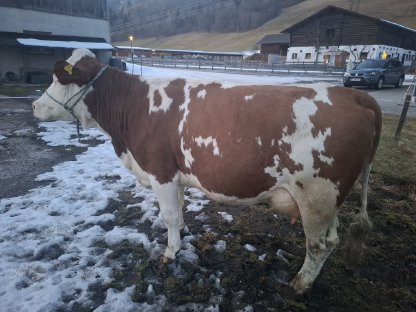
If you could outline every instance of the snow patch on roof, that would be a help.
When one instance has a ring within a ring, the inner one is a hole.
[[[30,38],[18,38],[16,39],[21,45],[32,46],[44,47],[59,48],[65,48],[74,49],[85,48],[95,50],[114,50],[113,46],[107,43],[103,42],[91,42],[69,41],[42,40]]]

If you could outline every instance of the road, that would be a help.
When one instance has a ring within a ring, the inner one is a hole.
[[[403,107],[398,105],[402,100],[405,93],[409,85],[404,85],[402,88],[386,87],[380,90],[369,89],[367,88],[361,88],[366,91],[373,97],[374,97],[380,106],[383,113],[388,114],[400,115]],[[407,116],[416,117],[416,107],[410,107]]]
[[[37,186],[41,183],[35,181],[36,176],[40,174],[51,170],[52,166],[61,162],[75,159],[75,155],[83,149],[67,148],[68,149],[48,147],[45,143],[38,139],[36,133],[39,129],[36,121],[33,116],[31,104],[34,99],[14,98],[0,98],[0,194],[0,198],[7,198],[22,195],[31,189]]]

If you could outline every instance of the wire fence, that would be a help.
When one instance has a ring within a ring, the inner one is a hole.
[[[165,58],[157,57],[138,57],[134,59],[134,63],[139,65],[172,68],[182,68],[198,70],[207,70],[229,72],[251,73],[272,74],[286,74],[309,75],[334,76],[342,76],[345,72],[345,67],[332,66],[324,63],[298,63],[268,64],[260,61],[238,60],[232,60],[220,61],[216,60],[194,59]],[[125,58],[125,62],[131,62],[131,58]]]

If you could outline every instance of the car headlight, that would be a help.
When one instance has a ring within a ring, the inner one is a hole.
[[[373,71],[367,74],[370,76],[376,76],[378,73],[379,72]]]

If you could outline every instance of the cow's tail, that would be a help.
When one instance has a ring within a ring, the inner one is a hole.
[[[348,264],[355,265],[360,262],[364,251],[365,245],[364,243],[372,228],[372,223],[368,217],[367,208],[367,204],[368,182],[372,164],[380,139],[381,134],[382,116],[380,108],[374,99],[369,96],[364,103],[359,103],[363,106],[373,111],[375,115],[375,127],[372,150],[368,161],[364,167],[362,175],[361,206],[359,212],[354,216],[349,228],[346,249],[345,258]]]

